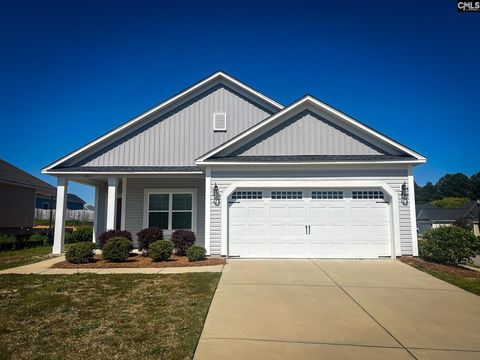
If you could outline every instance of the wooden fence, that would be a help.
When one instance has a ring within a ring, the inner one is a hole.
[[[94,216],[95,212],[92,210],[66,210],[66,220],[73,220],[89,222],[94,222]],[[40,209],[35,209],[35,220],[50,220],[50,210]],[[56,210],[52,210],[52,221],[55,217]]]

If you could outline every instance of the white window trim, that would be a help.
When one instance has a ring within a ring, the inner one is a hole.
[[[169,189],[163,188],[158,188],[154,189],[144,189],[144,203],[143,224],[143,228],[148,228],[149,200],[149,195],[154,194],[169,194],[168,225],[168,229],[162,229],[168,236],[174,231],[172,228],[172,194],[192,194],[192,230],[197,236],[197,189],[189,188],[184,189],[180,188]]]
[[[222,113],[218,112],[213,114],[213,130],[216,131],[226,131],[227,129],[227,115],[226,113]],[[217,128],[216,125],[216,120],[215,122],[216,115],[223,115],[225,118],[224,127],[222,128]]]

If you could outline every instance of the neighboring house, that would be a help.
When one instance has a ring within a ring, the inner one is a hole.
[[[442,208],[429,204],[417,205],[417,222],[418,232],[422,235],[425,231],[442,226],[450,226],[459,221],[463,221],[472,227],[476,236],[480,235],[478,225],[479,216],[477,202],[475,201],[471,201],[468,203],[456,208]]]
[[[50,197],[51,196],[38,195],[36,199],[36,203],[35,207],[38,209],[56,209],[56,196]],[[85,208],[86,202],[74,194],[67,194],[67,202],[66,206],[68,210],[82,210]]]
[[[145,227],[156,226],[163,228],[167,237],[176,229],[191,229],[196,233],[198,245],[205,246],[208,254],[246,257],[313,258],[371,258],[417,255],[414,191],[412,167],[427,160],[420,154],[309,95],[303,97],[286,107],[222,72],[218,72],[44,168],[43,172],[57,177],[57,213],[53,253],[63,252],[63,221],[60,207],[70,181],[94,186],[96,190],[95,200],[96,218],[94,229],[96,236],[107,229],[119,228],[129,230],[134,234]]]
[[[0,212],[0,229],[9,230],[18,228],[31,227],[34,225],[35,202],[36,196],[53,196],[56,192],[54,187],[11,164],[5,161],[0,159],[0,197],[1,201]]]

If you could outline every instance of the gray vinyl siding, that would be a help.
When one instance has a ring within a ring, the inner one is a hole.
[[[236,155],[246,156],[267,155],[316,155],[320,154],[325,155],[380,155],[386,153],[382,150],[356,135],[309,111],[304,111],[264,134],[260,136],[233,154]]]
[[[197,229],[196,236],[198,245],[204,246],[205,230],[205,178],[201,177],[185,177],[181,178],[127,178],[125,216],[125,226],[126,230],[130,231],[136,242],[136,233],[144,228],[144,203],[145,189],[197,189],[197,195],[196,203],[197,211],[196,215]]]
[[[219,85],[196,97],[184,104],[152,119],[147,124],[140,128],[130,132],[103,149],[72,165],[79,166],[190,166],[195,165],[195,159],[224,142],[269,116],[271,112],[224,85]],[[213,132],[213,114],[218,112],[227,113],[227,131]]]
[[[256,180],[260,181],[265,180],[310,180],[326,178],[336,178],[348,180],[368,180],[372,178],[380,179],[386,183],[399,194],[401,193],[401,186],[406,180],[408,183],[408,175],[407,170],[398,170],[313,170],[262,172],[244,171],[212,171],[211,182],[217,184],[221,193],[235,181],[250,180]],[[399,215],[401,248],[402,255],[413,255],[410,216],[410,206],[405,206],[400,203]],[[210,224],[211,230],[210,247],[212,255],[219,255],[221,251],[221,210],[220,206],[215,206],[211,200],[211,215]]]

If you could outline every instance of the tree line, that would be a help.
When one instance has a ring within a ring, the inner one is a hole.
[[[478,172],[469,177],[462,173],[450,174],[446,174],[435,183],[429,182],[422,187],[415,183],[415,197],[417,203],[429,203],[436,200],[440,200],[448,197],[459,198],[466,198],[470,200],[475,200],[480,199],[480,172]]]

